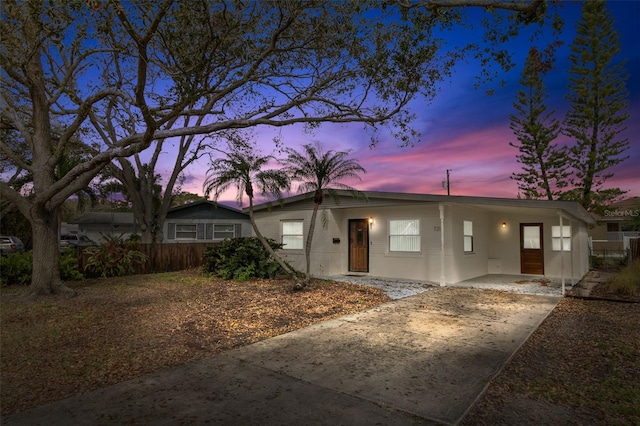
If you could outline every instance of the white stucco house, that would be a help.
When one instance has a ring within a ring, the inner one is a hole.
[[[587,227],[595,222],[591,215],[576,202],[495,198],[363,191],[363,197],[354,198],[350,191],[337,191],[340,197],[339,204],[327,196],[318,215],[311,253],[311,274],[318,276],[358,274],[401,279],[428,281],[446,285],[489,274],[507,274],[540,276],[565,279],[576,282],[588,272],[589,260]],[[281,205],[261,204],[254,207],[256,222],[263,235],[285,244],[282,253],[297,269],[304,270],[304,245],[314,204],[312,194],[303,194],[284,199]]]

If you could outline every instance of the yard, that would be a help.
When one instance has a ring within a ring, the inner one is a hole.
[[[293,293],[287,281],[268,280],[239,283],[207,278],[195,271],[87,281],[73,285],[79,295],[72,299],[56,298],[25,302],[18,288],[3,288],[0,304],[1,336],[0,366],[2,374],[1,399],[2,414],[8,414],[126,380],[137,376],[213,355],[334,317],[365,309],[388,300],[379,290],[343,283],[316,281],[302,292]],[[465,424],[640,424],[640,304],[565,298],[518,352],[465,419]]]
[[[350,284],[315,281],[302,292],[291,292],[291,282],[275,280],[232,282],[202,276],[197,270],[179,272],[90,280],[80,283],[67,283],[79,293],[74,299],[48,298],[27,302],[21,295],[22,288],[2,288],[0,304],[1,341],[0,362],[1,379],[0,402],[2,415],[12,413],[130,379],[140,375],[193,361],[313,324],[331,318],[359,311],[389,300],[380,290]]]

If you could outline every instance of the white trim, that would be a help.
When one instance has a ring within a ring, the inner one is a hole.
[[[564,259],[564,234],[563,217],[562,213],[559,213],[560,235],[560,250],[561,268],[562,290],[562,296],[565,297],[565,282]],[[552,238],[552,245],[553,243],[553,236]]]
[[[439,209],[440,221],[441,243],[441,257],[440,261],[441,265],[440,286],[446,286],[445,265],[445,248],[444,225],[444,203],[438,203]]]

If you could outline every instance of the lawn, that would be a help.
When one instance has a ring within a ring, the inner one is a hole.
[[[153,372],[213,355],[338,316],[363,310],[389,300],[381,291],[363,286],[317,280],[302,292],[292,292],[290,282],[274,280],[232,282],[204,277],[196,271],[86,281],[72,285],[79,295],[72,299],[57,297],[28,301],[21,296],[21,288],[2,288],[0,303],[0,362],[1,380],[0,403],[3,414],[13,413]],[[625,296],[623,302],[564,298],[494,380],[462,423],[470,425],[551,424],[640,424],[640,303],[628,303],[631,299]],[[595,293],[600,297],[613,296],[602,290]]]
[[[26,300],[22,295],[24,288],[9,287],[1,289],[0,310],[0,369],[1,375],[0,404],[2,414],[9,414],[127,380],[146,373],[164,369],[213,355],[335,317],[363,310],[389,300],[381,290],[350,284],[316,280],[303,291],[293,293],[290,281],[266,280],[234,282],[205,277],[197,271],[181,272],[86,281],[70,284],[79,295],[71,300],[60,297]]]
[[[611,284],[603,284],[593,292],[599,299],[565,298],[517,352],[501,373],[493,380],[485,393],[463,421],[463,425],[540,425],[544,424],[589,425],[640,425],[640,302],[640,298],[617,294]]]

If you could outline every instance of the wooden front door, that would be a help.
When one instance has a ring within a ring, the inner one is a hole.
[[[368,272],[369,268],[369,251],[368,220],[364,219],[354,219],[349,221],[349,271],[356,272]]]
[[[540,223],[522,223],[520,226],[520,252],[521,274],[531,274],[544,275],[543,236],[543,225]]]

